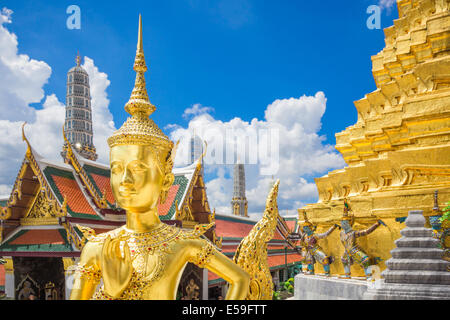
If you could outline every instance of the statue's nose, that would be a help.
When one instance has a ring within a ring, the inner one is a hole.
[[[121,185],[125,186],[128,185],[133,185],[134,181],[133,180],[132,174],[131,174],[130,170],[126,169],[124,171],[123,177],[122,175]]]

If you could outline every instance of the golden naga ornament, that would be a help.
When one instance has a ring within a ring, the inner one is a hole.
[[[111,188],[119,206],[127,211],[126,225],[112,231],[98,235],[86,228],[82,229],[88,240],[82,251],[70,299],[106,299],[175,300],[180,278],[188,262],[207,269],[229,282],[229,287],[226,298],[238,300],[247,297],[250,276],[240,267],[220,252],[212,243],[202,236],[212,225],[197,225],[193,231],[188,231],[161,223],[156,206],[162,202],[174,180],[172,169],[176,146],[172,143],[149,117],[156,109],[149,101],[145,85],[144,73],[147,69],[145,63],[142,40],[142,24],[139,16],[139,33],[137,50],[134,68],[137,74],[134,88],[125,109],[132,116],[107,140],[110,147]],[[100,280],[104,284],[97,289]]]
[[[273,282],[270,272],[270,268],[267,261],[267,242],[273,238],[277,226],[279,211],[278,213],[277,199],[279,179],[273,186],[266,200],[266,207],[262,219],[255,225],[247,236],[242,240],[234,257],[234,261],[248,273],[249,273],[251,278],[249,292],[246,298],[248,300],[271,300],[273,293]]]

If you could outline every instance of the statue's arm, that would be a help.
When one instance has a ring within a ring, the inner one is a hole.
[[[365,236],[371,233],[377,229],[381,224],[378,220],[376,223],[371,226],[367,229],[359,231],[355,231],[355,237],[358,237]]]
[[[240,267],[230,259],[220,252],[209,242],[206,240],[200,239],[194,241],[192,252],[190,254],[190,261],[200,267],[205,268],[221,277],[229,283],[229,288],[226,297],[227,300],[243,300],[247,297],[249,288],[250,276]]]
[[[99,282],[100,268],[98,262],[98,250],[100,247],[96,243],[88,242],[83,249],[81,255],[77,270],[74,277],[73,287],[71,291],[70,300],[89,300],[93,295]],[[86,271],[83,273],[80,271],[82,270]]]
[[[320,234],[316,234],[317,239],[323,239],[329,236],[338,226],[336,224],[331,227],[325,232]]]

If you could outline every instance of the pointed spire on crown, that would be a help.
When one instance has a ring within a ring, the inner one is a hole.
[[[344,207],[342,220],[347,220],[351,222],[352,225],[354,221],[354,216],[349,214],[349,213],[351,210],[350,206],[347,199],[345,197],[344,200]]]
[[[302,228],[304,226],[311,226],[312,224],[308,219],[307,215],[306,210],[304,210],[298,209],[299,217],[300,219],[300,211],[303,215],[303,220],[305,221],[301,224]]]
[[[144,74],[147,70],[143,49],[142,22],[141,15],[139,15],[139,24],[138,39],[136,55],[133,69],[135,70],[136,74],[135,84],[129,100],[125,105],[125,110],[132,116],[127,118],[124,124],[108,138],[108,143],[111,148],[118,145],[146,145],[155,147],[161,150],[161,161],[168,164],[170,171],[173,164],[173,158],[175,154],[174,144],[149,117],[156,109],[149,101],[145,81]],[[167,159],[167,152],[170,152],[170,157]]]
[[[156,110],[155,106],[150,103],[147,92],[144,74],[147,70],[144,54],[143,46],[142,25],[142,19],[140,14],[139,16],[139,23],[138,38],[136,55],[134,64],[133,68],[136,73],[135,85],[133,89],[129,100],[125,106],[125,110],[131,115],[135,115],[139,116],[147,117],[152,114]]]

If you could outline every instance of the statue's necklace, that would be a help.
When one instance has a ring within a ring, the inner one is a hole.
[[[171,242],[179,240],[180,238],[181,229],[171,227],[167,225],[163,225],[156,229],[149,232],[139,233],[132,232],[125,235],[128,244],[130,248],[131,255],[134,256],[140,254],[151,254],[157,252],[169,252],[169,245]]]

